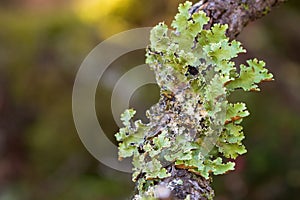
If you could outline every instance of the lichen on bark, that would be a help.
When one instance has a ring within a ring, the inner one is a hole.
[[[228,28],[227,24],[222,25],[217,23],[208,28],[211,19],[202,11],[193,11],[192,3],[188,2],[179,5],[179,12],[172,23],[172,31],[162,22],[152,29],[150,39],[150,44],[147,49],[146,62],[155,73],[157,83],[160,88],[160,101],[146,112],[150,122],[146,125],[139,120],[133,121],[135,111],[131,109],[126,110],[121,117],[124,127],[116,134],[116,138],[119,142],[119,158],[133,157],[133,181],[137,182],[137,192],[133,199],[212,199],[214,194],[209,184],[213,175],[223,174],[234,169],[234,163],[227,159],[234,159],[239,155],[246,153],[245,147],[242,143],[244,136],[241,124],[243,118],[249,115],[245,104],[240,102],[230,103],[227,99],[231,93],[238,89],[246,91],[259,91],[258,82],[273,80],[272,76],[265,67],[265,63],[256,59],[248,60],[246,65],[238,66],[231,60],[246,51],[237,40],[231,40],[226,35]]]

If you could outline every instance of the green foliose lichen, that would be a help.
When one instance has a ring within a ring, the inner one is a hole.
[[[155,73],[157,83],[161,90],[161,97],[158,103],[152,106],[147,112],[150,123],[144,124],[140,121],[132,121],[135,111],[131,109],[125,111],[121,118],[125,127],[120,129],[116,136],[119,146],[119,155],[120,159],[133,156],[133,181],[138,181],[140,195],[146,197],[145,192],[154,181],[171,176],[166,167],[174,163],[177,167],[186,169],[208,179],[212,174],[216,175],[223,174],[234,169],[234,163],[223,159],[227,158],[234,159],[239,155],[246,153],[245,147],[242,143],[244,136],[240,123],[249,113],[244,103],[230,103],[226,100],[232,92],[238,89],[242,89],[246,91],[259,91],[258,83],[271,80],[273,76],[265,68],[265,63],[256,59],[248,60],[247,65],[241,64],[238,71],[236,64],[231,60],[246,51],[237,40],[230,41],[225,35],[228,25],[215,24],[208,30],[202,28],[209,20],[205,13],[201,11],[192,15],[188,12],[193,3],[187,2],[179,5],[179,11],[171,25],[173,29],[169,30],[167,24],[161,23],[152,29],[150,39],[151,44],[147,47],[146,62]],[[155,194],[147,196],[152,198]]]

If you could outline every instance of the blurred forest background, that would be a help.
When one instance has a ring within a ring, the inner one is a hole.
[[[108,168],[100,163],[88,153],[79,138],[73,123],[71,104],[72,88],[76,73],[85,56],[100,42],[114,34],[131,28],[153,26],[162,20],[169,24],[177,11],[177,4],[184,1],[168,0],[0,0],[0,200],[33,200],[37,199],[50,200],[98,200],[125,199],[131,196],[134,186],[129,175]],[[256,57],[266,61],[271,72],[275,75],[276,82],[262,84],[262,93],[251,93],[247,94],[238,92],[232,97],[232,101],[246,101],[252,115],[244,121],[246,138],[245,143],[249,153],[237,160],[237,170],[226,175],[215,177],[213,183],[218,200],[260,200],[299,199],[300,183],[300,23],[300,1],[290,1],[275,9],[267,16],[248,25],[238,38],[248,50],[247,54],[241,56],[238,62],[243,62],[248,58]],[[107,84],[104,80],[100,81],[96,99],[98,116],[105,131],[111,139],[118,128],[113,119],[110,109],[110,97],[114,83],[130,68],[144,63],[144,51],[135,51],[117,60],[108,70],[114,74]],[[155,85],[148,85],[139,89],[131,99],[131,106],[136,108],[140,114],[157,101],[159,92]]]

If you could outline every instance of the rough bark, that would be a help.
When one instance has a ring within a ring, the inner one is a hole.
[[[248,23],[264,16],[271,11],[272,8],[287,0],[201,0],[193,6],[190,12],[192,14],[201,10],[203,10],[211,19],[205,28],[209,29],[214,23],[228,24],[229,27],[226,34],[231,39],[237,38],[237,36]],[[200,176],[193,173],[186,169],[180,169],[172,163],[168,168],[168,170],[171,174],[171,176],[155,184],[170,190],[168,186],[172,185],[174,181],[179,179],[184,182],[180,185],[174,185],[171,189],[169,197],[159,198],[162,200],[171,200],[169,199],[177,200],[186,199],[188,195],[191,200],[203,200],[212,199],[214,196],[214,192],[210,185],[211,180],[207,180]]]
[[[168,171],[171,173],[171,176],[161,181],[158,185],[161,187],[169,186],[168,187],[169,190],[171,188],[170,194],[168,198],[159,198],[162,200],[179,200],[186,199],[188,195],[191,200],[203,200],[212,199],[214,196],[214,192],[211,186],[210,185],[210,180],[206,180],[206,179],[187,170],[183,169],[178,169],[176,166],[172,165],[168,167]],[[180,184],[176,184],[176,180],[180,180],[183,182]]]
[[[190,12],[193,13],[203,10],[211,19],[209,23],[206,28],[210,28],[214,23],[228,24],[229,26],[227,33],[227,35],[230,39],[234,39],[242,30],[248,23],[264,16],[271,11],[271,9],[283,2],[288,0],[201,0],[193,6]]]

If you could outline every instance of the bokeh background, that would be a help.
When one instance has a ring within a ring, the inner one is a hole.
[[[0,200],[70,200],[99,200],[128,199],[132,194],[134,185],[131,181],[130,175],[115,171],[101,164],[88,153],[81,142],[74,127],[71,106],[72,87],[76,72],[86,55],[100,42],[116,33],[132,28],[155,25],[162,20],[169,24],[177,11],[178,0],[0,0]],[[275,75],[276,81],[263,84],[261,93],[247,93],[238,92],[232,96],[232,101],[246,101],[252,114],[244,122],[248,153],[237,160],[237,170],[226,175],[215,177],[213,183],[218,200],[260,200],[299,199],[300,183],[300,32],[300,2],[290,0],[262,19],[249,24],[238,38],[249,51],[237,61],[242,63],[248,58],[256,57],[266,61],[270,70]],[[129,69],[144,62],[144,51],[135,51],[118,59],[112,64],[107,72],[110,78],[100,81],[96,98],[99,121],[110,139],[114,141],[113,135],[118,129],[109,108],[111,91],[115,82]],[[143,112],[158,100],[159,90],[155,85],[148,85],[140,88],[131,98],[131,106],[138,109],[138,117],[144,117]]]

